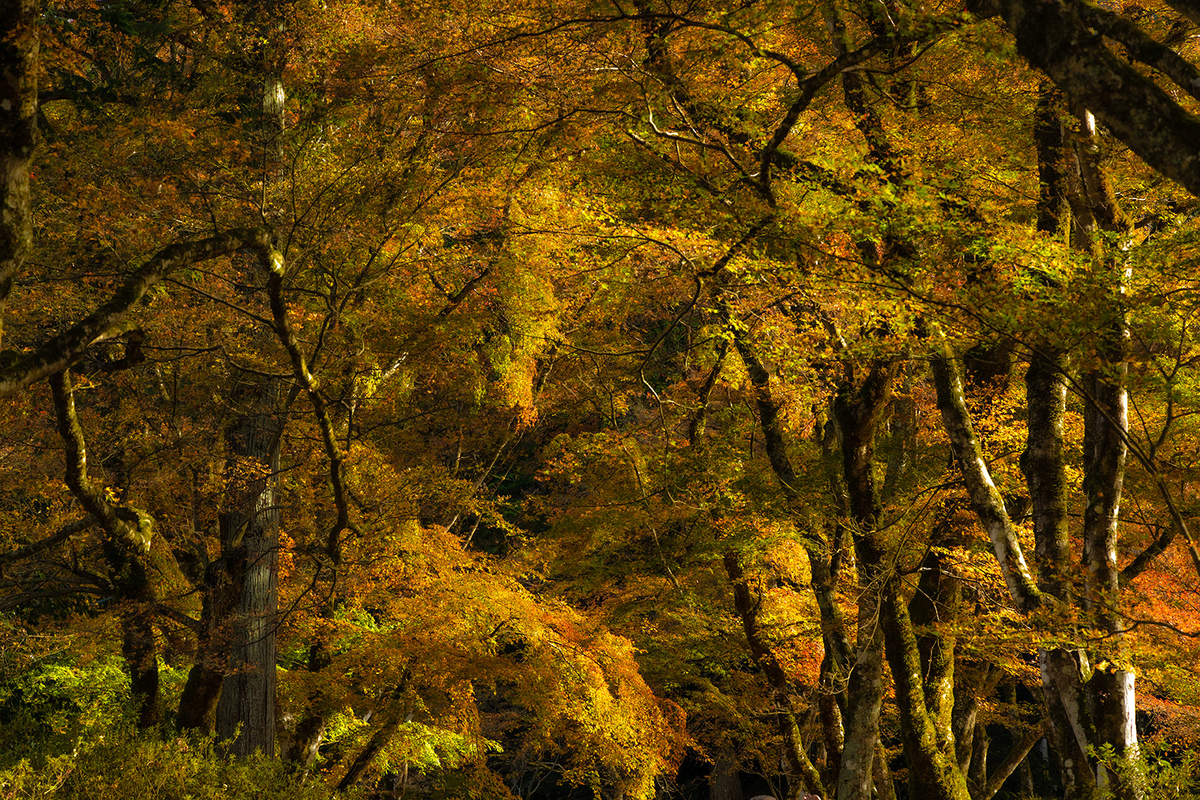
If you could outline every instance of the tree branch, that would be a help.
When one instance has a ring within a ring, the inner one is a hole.
[[[1153,168],[1200,197],[1200,119],[1184,110],[1162,88],[1111,52],[1081,17],[1087,14],[1078,0],[968,0],[968,10],[981,17],[1001,16],[1014,35],[1019,52],[1031,64],[1046,73],[1065,92],[1089,110],[1116,136]]]
[[[151,287],[175,270],[188,265],[232,253],[247,247],[260,250],[270,247],[271,233],[262,227],[234,230],[198,241],[173,244],[160,251],[127,278],[125,284],[105,303],[81,321],[37,347],[33,353],[0,370],[0,397],[11,396],[34,383],[66,369],[91,345],[123,321],[126,315]]]
[[[54,374],[51,384],[59,432],[66,449],[66,483],[80,503],[101,526],[109,537],[123,548],[141,554],[149,553],[152,537],[152,525],[147,515],[138,514],[136,528],[120,515],[116,506],[109,502],[103,489],[95,485],[88,476],[85,437],[77,416],[69,373],[65,370]]]
[[[0,566],[21,560],[53,548],[73,535],[80,533],[97,524],[98,520],[93,516],[89,516],[66,524],[54,533],[36,542],[18,548],[8,553],[0,554]]]

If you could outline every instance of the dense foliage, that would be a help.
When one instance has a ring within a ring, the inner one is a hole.
[[[1199,788],[1200,555],[1191,526],[1200,511],[1197,175],[1200,9],[1190,0],[1099,6],[1083,0],[974,0],[962,5],[895,0],[518,2],[0,0],[0,768],[0,797],[266,797],[795,798],[1195,797]]]

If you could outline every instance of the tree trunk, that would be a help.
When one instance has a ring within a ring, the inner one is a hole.
[[[1135,718],[1135,675],[1125,666],[1124,627],[1120,611],[1119,570],[1117,564],[1118,521],[1126,457],[1127,400],[1124,379],[1126,368],[1123,356],[1125,329],[1123,312],[1118,309],[1104,368],[1089,375],[1086,383],[1090,397],[1084,416],[1084,489],[1087,500],[1084,515],[1084,539],[1083,558],[1086,570],[1085,605],[1093,626],[1108,635],[1107,649],[1096,657],[1106,660],[1087,680],[1089,710],[1094,723],[1097,743],[1111,744],[1120,758],[1137,757],[1138,745]],[[1132,773],[1123,776],[1097,764],[1097,785],[1110,789],[1118,800],[1141,798],[1142,790]]]
[[[36,118],[38,103],[37,79],[39,50],[38,22],[41,4],[32,0],[0,0],[0,28],[5,34],[0,40],[0,345],[3,341],[5,306],[16,277],[32,249],[32,223],[29,179],[31,162],[37,138]]]
[[[758,618],[759,605],[752,597],[737,554],[728,551],[724,556],[723,563],[734,590],[735,607],[742,622],[754,660],[764,672],[772,689],[776,719],[788,767],[789,800],[799,797],[804,788],[821,795],[825,793],[822,779],[807,755],[802,739],[790,685],[787,675],[762,631]]]
[[[1015,527],[1008,515],[1003,498],[992,480],[979,442],[976,437],[967,406],[961,377],[955,357],[939,332],[931,364],[937,395],[937,402],[955,457],[959,464],[973,508],[991,539],[993,551],[1011,596],[1020,609],[1030,612],[1042,604],[1042,596],[1027,566]]]
[[[845,681],[844,697],[845,711],[840,716],[841,730],[826,732],[827,742],[834,744],[838,753],[837,796],[840,800],[871,800],[873,780],[872,764],[878,738],[878,721],[884,689],[882,643],[872,592],[860,596],[857,657],[852,657],[843,619],[834,594],[836,580],[833,565],[837,549],[825,547],[814,537],[805,543],[812,573],[812,587],[818,603],[829,665],[825,677],[830,683]],[[778,406],[771,395],[770,375],[741,330],[735,328],[734,342],[754,386],[765,447],[774,472],[791,507],[799,511],[801,500],[796,490],[797,478],[789,457]],[[833,716],[827,713],[824,718],[833,723]],[[730,312],[725,307],[723,312],[727,318]]]
[[[725,754],[716,759],[709,780],[709,800],[744,800],[744,796],[735,762]]]
[[[1129,330],[1125,305],[1125,287],[1129,277],[1122,252],[1093,239],[1092,228],[1123,236],[1129,226],[1100,165],[1095,121],[1089,111],[1078,109],[1079,133],[1072,138],[1078,174],[1078,204],[1088,209],[1090,226],[1079,243],[1093,252],[1095,269],[1111,270],[1111,282],[1100,306],[1103,319],[1095,349],[1099,360],[1083,381],[1086,404],[1084,414],[1083,490],[1086,501],[1083,524],[1083,561],[1085,568],[1084,606],[1091,626],[1107,635],[1103,650],[1095,651],[1096,671],[1081,676],[1086,686],[1088,710],[1094,727],[1094,745],[1111,744],[1119,758],[1137,758],[1138,746],[1135,718],[1136,703],[1133,672],[1128,668],[1121,608],[1117,550],[1120,507],[1127,452],[1126,439],[1128,423],[1126,379]],[[1119,800],[1139,800],[1144,792],[1136,770],[1117,773],[1100,764],[1094,764],[1096,782]]]
[[[231,562],[224,556],[206,565],[201,584],[202,606],[195,660],[189,674],[180,698],[176,725],[181,730],[197,730],[208,733],[213,730],[215,712],[228,667],[233,619],[240,600],[242,585],[234,581],[230,571]]]
[[[953,643],[941,643],[927,648],[929,655],[928,672],[923,668],[920,649],[899,575],[887,557],[889,548],[878,532],[881,502],[874,476],[875,431],[889,398],[893,371],[889,365],[876,364],[858,386],[843,388],[834,404],[842,433],[843,468],[855,534],[861,588],[860,610],[865,599],[875,594],[878,617],[894,682],[904,750],[912,786],[920,786],[924,797],[936,800],[969,800],[966,782],[956,763],[950,721],[952,707]],[[927,697],[926,675],[935,694]]]
[[[258,750],[268,757],[274,757],[275,727],[277,556],[279,537],[279,514],[277,505],[280,423],[272,411],[263,411],[240,418],[226,435],[231,455],[225,508],[219,516],[220,534],[234,584],[240,585],[240,596],[230,625],[228,666],[217,708],[216,730],[219,737],[231,741],[229,753],[246,756]],[[255,387],[272,399],[274,392]]]
[[[281,384],[275,379],[247,377],[242,393],[249,408],[226,432],[229,472],[225,506],[218,518],[225,567],[238,594],[237,605],[228,624],[229,661],[216,711],[216,734],[230,743],[229,752],[240,757],[260,751],[268,758],[275,757],[276,628],[279,532],[278,483],[280,438],[283,424],[276,407]],[[262,113],[259,130],[262,143],[262,211],[266,213],[270,204],[270,191],[281,175],[286,117],[286,94],[282,78],[285,61],[283,7],[277,2],[245,7],[247,28],[254,33],[249,52],[262,87]],[[260,252],[261,264],[276,295],[269,302],[277,300],[282,258],[272,245]]]
[[[879,718],[884,690],[882,642],[882,635],[871,604],[860,600],[860,635],[857,642],[858,658],[850,672],[847,687],[847,710],[845,716],[845,741],[842,753],[836,796],[838,800],[871,800],[874,779],[873,766],[879,735]]]
[[[131,680],[131,693],[138,711],[137,727],[144,730],[157,726],[161,719],[159,700],[160,681],[157,659],[157,646],[152,613],[143,603],[151,593],[145,572],[139,569],[140,574],[123,591],[135,596],[135,606],[122,616],[122,652]]]

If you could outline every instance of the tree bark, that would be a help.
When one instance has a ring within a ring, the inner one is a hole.
[[[29,178],[32,159],[37,140],[36,120],[38,101],[37,79],[39,51],[39,23],[40,4],[34,0],[0,0],[0,29],[4,34],[0,41],[0,344],[3,343],[5,307],[16,277],[32,249],[32,218]]]
[[[1119,512],[1126,458],[1127,408],[1124,351],[1125,325],[1123,310],[1118,308],[1102,354],[1106,363],[1088,375],[1085,383],[1089,394],[1084,414],[1084,489],[1086,504],[1084,513],[1083,552],[1086,580],[1085,607],[1092,625],[1109,637],[1103,660],[1087,682],[1088,700],[1098,743],[1111,744],[1120,758],[1133,758],[1139,753],[1135,721],[1136,704],[1134,675],[1125,662],[1124,625],[1120,610],[1120,591],[1117,552]],[[1110,789],[1118,800],[1133,800],[1142,796],[1142,789],[1134,773],[1120,774],[1097,764],[1097,784]],[[1120,303],[1121,287],[1114,289],[1114,304]]]
[[[243,407],[239,416],[226,432],[228,480],[224,507],[218,518],[223,555],[238,602],[229,624],[229,661],[216,710],[216,734],[229,743],[229,753],[243,757],[258,751],[268,758],[275,758],[276,716],[276,641],[278,590],[278,556],[280,525],[278,491],[280,440],[284,423],[279,409],[280,381],[274,378],[244,376],[245,384],[233,394]],[[262,81],[262,113],[258,130],[262,146],[262,212],[267,213],[271,190],[281,177],[286,119],[286,93],[282,77],[286,59],[284,5],[273,1],[242,8],[250,38],[248,50],[252,80]],[[299,346],[288,330],[282,293],[283,255],[269,242],[257,251],[268,282],[268,300],[276,330],[295,366],[303,370],[296,375],[316,386],[304,363],[295,364]]]
[[[1066,496],[1066,471],[1063,440],[1066,397],[1065,357],[1048,347],[1032,354],[1026,375],[1027,441],[1019,463],[1030,494],[1039,577],[1039,590],[1065,604],[1071,599],[1068,566],[1069,547]]]
[[[956,763],[950,721],[952,708],[953,644],[948,642],[929,648],[929,671],[923,669],[920,649],[899,575],[887,557],[889,547],[881,538],[879,527],[882,505],[874,474],[875,437],[878,424],[889,399],[894,368],[883,363],[874,365],[858,386],[843,386],[834,405],[842,435],[843,468],[854,530],[862,597],[875,597],[875,606],[894,683],[904,750],[912,786],[920,786],[924,796],[936,800],[969,800],[966,782]],[[926,688],[933,689],[934,695],[927,697]]]
[[[1013,33],[1019,52],[1029,63],[1045,72],[1069,96],[1091,110],[1110,131],[1157,171],[1200,196],[1200,153],[1194,144],[1200,140],[1200,120],[1183,109],[1169,94],[1127,62],[1114,55],[1085,19],[1095,11],[1082,0],[969,0],[967,8],[981,17],[1001,16]]]
[[[234,584],[240,587],[238,603],[230,625],[228,665],[216,711],[216,730],[219,737],[230,742],[229,753],[246,756],[258,750],[269,758],[274,756],[275,728],[277,557],[279,538],[279,514],[277,500],[281,424],[273,407],[274,392],[256,385],[250,391],[266,395],[256,399],[267,407],[239,418],[227,433],[229,482],[223,511],[219,515],[221,541]]]

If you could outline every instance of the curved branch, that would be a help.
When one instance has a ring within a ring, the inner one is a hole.
[[[66,483],[83,507],[96,519],[107,534],[123,548],[142,554],[148,553],[151,545],[152,528],[149,522],[140,518],[136,527],[118,513],[118,508],[109,502],[103,489],[95,485],[88,476],[85,438],[76,413],[69,373],[65,370],[52,376],[51,384],[59,432],[66,448]]]
[[[1186,111],[1152,80],[1142,75],[1132,65],[1114,55],[1082,19],[1079,0],[968,0],[968,8],[980,17],[1001,16],[1014,35],[1019,53],[1031,64],[1046,73],[1065,92],[1089,110],[1116,136],[1153,168],[1200,197],[1200,119]]]
[[[80,533],[97,524],[98,520],[90,515],[81,519],[66,524],[54,533],[36,542],[17,548],[10,552],[0,554],[0,568],[9,563],[19,561],[54,547],[76,534]]]
[[[245,248],[264,249],[270,246],[271,233],[263,228],[235,229],[200,241],[176,243],[161,250],[127,278],[125,284],[105,303],[81,321],[37,347],[33,353],[0,370],[0,397],[11,396],[34,383],[66,369],[83,354],[86,349],[124,320],[126,315],[151,287],[175,270],[202,261],[229,254]]]

